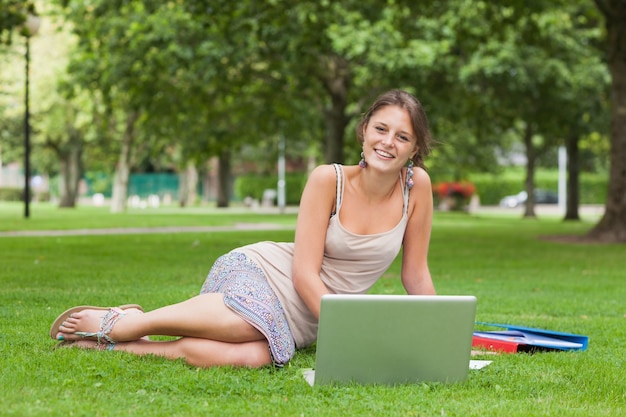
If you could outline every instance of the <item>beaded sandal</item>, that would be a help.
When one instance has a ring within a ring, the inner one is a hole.
[[[75,335],[82,337],[95,337],[97,341],[98,349],[103,345],[102,340],[107,341],[106,350],[112,350],[117,342],[109,337],[109,334],[117,321],[126,315],[126,314],[121,308],[113,307],[106,313],[101,322],[99,332],[74,332]]]
[[[68,309],[60,315],[57,318],[53,323],[50,329],[50,338],[57,340],[57,335],[59,332],[59,328],[63,323],[69,317],[74,313],[84,310],[90,309],[91,310],[108,310],[108,311],[101,323],[99,332],[89,333],[89,336],[96,337],[100,341],[106,334],[107,337],[116,321],[126,314],[123,310],[134,308],[143,312],[143,308],[137,304],[128,304],[117,307],[110,308],[108,307],[86,306],[79,306]],[[75,332],[78,336],[88,337],[87,332]],[[118,310],[114,317],[108,317],[111,313],[112,310]],[[106,321],[112,321],[108,325]]]

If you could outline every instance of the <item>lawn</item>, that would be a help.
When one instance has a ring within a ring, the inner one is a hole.
[[[358,386],[310,387],[302,377],[302,369],[314,366],[314,347],[298,353],[285,369],[199,369],[154,357],[135,357],[119,352],[98,352],[51,348],[56,344],[47,336],[50,324],[59,312],[75,304],[108,305],[135,302],[151,309],[196,295],[213,259],[239,245],[264,239],[292,241],[295,215],[261,214],[233,210],[165,208],[112,215],[102,208],[58,209],[36,204],[28,221],[21,218],[21,206],[0,204],[0,231],[117,227],[200,226],[270,223],[288,228],[279,230],[241,230],[225,232],[8,237],[0,237],[0,312],[1,380],[0,415],[33,416],[195,416],[199,415],[276,416],[617,416],[626,414],[626,382],[624,377],[626,334],[626,246],[617,245],[568,244],[545,240],[541,236],[585,233],[593,223],[563,222],[551,216],[528,221],[513,215],[476,215],[436,213],[430,255],[431,270],[439,294],[474,294],[478,299],[477,321],[523,325],[590,336],[587,351],[488,356],[494,362],[483,370],[471,371],[467,383],[449,385],[430,383],[396,386]],[[402,294],[398,260],[371,291],[378,293]]]

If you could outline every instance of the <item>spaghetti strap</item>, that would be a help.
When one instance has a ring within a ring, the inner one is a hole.
[[[410,189],[408,185],[408,181],[404,180],[403,182],[402,173],[402,171],[400,175],[401,181],[403,185],[403,195],[404,213],[406,214],[408,213],[408,209],[409,195]],[[408,177],[408,171],[407,169],[406,174]]]
[[[336,174],[336,198],[335,209],[333,214],[337,214],[340,209],[343,191],[343,183],[342,168],[339,164],[335,163],[333,164]]]

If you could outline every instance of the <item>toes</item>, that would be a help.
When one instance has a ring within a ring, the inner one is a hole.
[[[69,322],[65,321],[58,327],[59,332],[65,333],[69,333],[73,332],[74,328],[74,324]]]
[[[71,314],[66,318],[66,322],[76,322],[78,321],[86,315],[87,310],[80,310],[82,311],[75,312]]]
[[[75,333],[69,332],[59,331],[56,336],[56,340],[75,341],[83,340],[85,336],[78,335]]]
[[[55,339],[61,341],[68,341],[68,342],[80,340],[81,338],[73,333],[69,333],[61,330],[58,330],[60,331],[56,334]]]

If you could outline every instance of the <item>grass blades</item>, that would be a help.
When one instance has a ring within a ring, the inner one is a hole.
[[[587,222],[565,222],[550,217],[527,221],[518,217],[435,213],[429,265],[439,294],[472,294],[478,297],[477,321],[522,325],[588,335],[590,339],[587,351],[483,356],[495,362],[480,371],[471,371],[468,383],[449,385],[427,383],[392,387],[351,385],[311,388],[302,377],[302,369],[314,367],[314,347],[298,352],[286,369],[196,369],[181,362],[152,357],[135,357],[123,353],[53,349],[55,342],[47,336],[52,320],[67,307],[78,304],[107,305],[136,302],[148,310],[196,295],[213,261],[224,252],[241,245],[262,240],[292,241],[293,230],[70,236],[0,237],[0,382],[3,394],[0,398],[0,416],[195,416],[199,415],[268,416],[484,416],[601,416],[626,414],[625,346],[626,342],[626,247],[619,245],[567,244],[541,238],[545,236],[582,234],[593,225]],[[0,205],[1,230],[73,229],[78,228],[232,225],[239,223],[271,223],[289,227],[295,225],[295,216],[203,209],[162,209],[111,216],[105,209],[83,208],[66,211],[48,207],[34,207],[32,219],[22,220],[19,205]],[[398,259],[371,292],[402,294]]]

